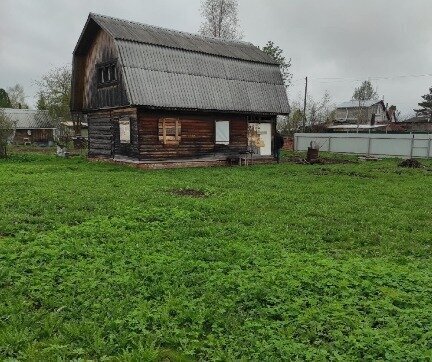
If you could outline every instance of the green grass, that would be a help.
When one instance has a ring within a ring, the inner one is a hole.
[[[19,154],[0,162],[0,358],[46,361],[63,359],[188,361],[205,360],[419,360],[432,358],[432,272],[431,255],[432,233],[432,172],[429,168],[414,170],[397,168],[397,160],[333,165],[303,165],[287,164],[246,167],[142,171],[123,166],[88,162],[81,158],[59,159],[49,155]],[[173,189],[199,189],[206,196],[197,198],[172,194]]]

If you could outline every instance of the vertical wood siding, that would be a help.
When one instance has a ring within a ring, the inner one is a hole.
[[[98,87],[97,66],[100,63],[107,62],[118,58],[118,54],[113,40],[105,31],[99,30],[88,52],[86,62],[85,60],[84,83],[83,108],[88,110],[93,109],[99,109],[107,107],[113,107],[127,105],[127,98],[123,83],[123,78],[119,61],[117,65],[118,82],[114,85],[108,86]]]

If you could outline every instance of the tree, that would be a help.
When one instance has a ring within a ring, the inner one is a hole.
[[[11,102],[10,101],[8,93],[3,89],[0,89],[0,108],[12,108]]]
[[[239,27],[238,12],[238,0],[202,0],[201,9],[201,13],[205,20],[201,25],[200,33],[206,36],[210,36],[218,38],[233,39],[241,39],[242,37]]]
[[[50,116],[58,122],[70,120],[71,77],[71,70],[70,66],[62,66],[64,67],[55,68],[43,76],[41,80],[35,83],[39,86],[38,94],[39,98],[38,105],[44,106],[49,112]]]
[[[43,94],[39,93],[39,95],[36,107],[37,107],[38,110],[47,110],[47,106],[45,98]]]
[[[7,145],[13,135],[14,128],[12,123],[5,114],[3,110],[0,110],[0,158],[4,158],[7,157]]]
[[[332,122],[335,116],[335,105],[332,100],[330,93],[326,90],[320,100],[316,100],[309,94],[307,99],[306,118],[307,120],[306,125],[308,130],[321,129],[326,125]],[[295,99],[290,102],[291,110],[289,117],[280,117],[277,126],[278,129],[282,134],[289,135],[299,131],[303,122],[304,115],[303,110],[303,95],[299,94]]]
[[[300,109],[296,108],[297,109],[292,109],[292,110],[289,116],[287,118],[286,116],[278,117],[277,124],[277,130],[283,135],[290,136],[292,135],[299,130],[302,124],[303,118],[303,113]]]
[[[421,98],[424,100],[418,104],[421,108],[414,111],[418,114],[416,115],[424,116],[428,117],[429,121],[432,121],[432,87],[430,88],[429,89],[429,94],[423,95]]]
[[[353,96],[353,100],[364,101],[378,99],[378,94],[374,88],[373,87],[372,83],[368,80],[362,83],[359,87],[355,88]]]
[[[276,61],[280,66],[281,71],[283,80],[286,87],[291,83],[292,75],[289,71],[289,69],[291,66],[291,57],[288,61],[283,54],[283,50],[278,46],[275,45],[273,41],[268,41],[266,45],[261,49]]]
[[[12,108],[17,108],[15,109],[22,108],[28,108],[28,106],[25,102],[25,95],[23,86],[19,84],[14,85],[16,86],[10,87],[9,87],[7,91],[9,96],[10,102],[12,106]]]

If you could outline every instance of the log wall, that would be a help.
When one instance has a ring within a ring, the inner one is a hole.
[[[104,157],[113,157],[117,155],[132,157],[138,157],[138,138],[136,108],[125,108],[123,109],[119,109],[93,112],[88,114],[88,127],[89,157],[101,156]],[[131,142],[128,144],[120,144],[119,121],[122,117],[128,117],[131,125]]]
[[[229,154],[246,150],[248,145],[248,118],[244,115],[235,115],[211,113],[162,112],[153,112],[142,109],[138,109],[138,127],[139,159],[159,159],[189,157],[194,157],[206,155],[214,153],[224,153]],[[163,144],[160,138],[159,120],[164,118],[176,118],[180,120],[181,126],[181,141],[178,145],[174,144]],[[226,120],[230,121],[230,145],[219,145],[215,144],[215,120]]]

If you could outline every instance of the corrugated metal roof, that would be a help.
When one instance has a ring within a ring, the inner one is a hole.
[[[347,101],[340,104],[339,104],[337,108],[358,108],[359,106],[359,101],[357,100],[350,100],[352,101]],[[380,100],[369,100],[365,101],[361,101],[360,103],[361,107],[370,107],[374,105],[383,102]]]
[[[217,39],[160,28],[94,14],[90,14],[89,19],[77,45],[78,50],[82,41],[88,45],[95,23],[113,37],[118,55],[118,64],[127,98],[127,104],[159,108],[225,111],[267,114],[289,114],[289,106],[286,92],[279,66],[271,57],[249,43]]]
[[[114,39],[121,40],[127,40],[136,42],[192,51],[202,53],[226,57],[270,64],[277,64],[271,57],[252,44],[247,42],[208,37],[144,24],[91,13],[89,17],[110,34]]]
[[[172,49],[153,45],[121,40],[115,41],[120,56],[123,73],[131,104],[157,107],[216,110],[281,114],[289,113],[289,107],[285,89],[279,67],[274,65],[220,57],[176,49]]]
[[[36,110],[22,109],[0,108],[0,112],[3,112],[10,121],[14,124],[17,129],[51,129],[55,128],[54,122],[47,111]]]

